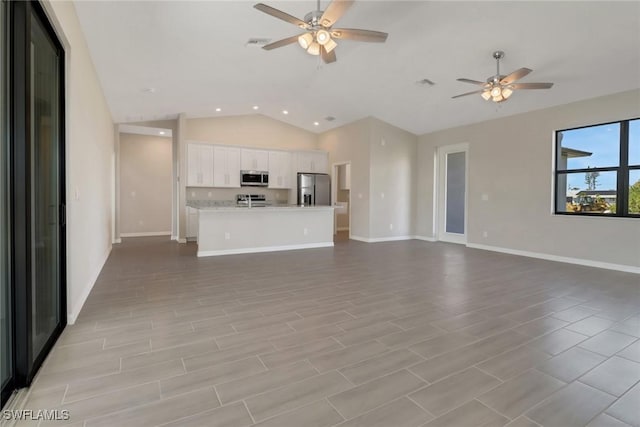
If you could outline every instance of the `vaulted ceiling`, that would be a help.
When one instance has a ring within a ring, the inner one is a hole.
[[[259,113],[317,133],[370,115],[417,134],[505,116],[640,87],[640,2],[586,1],[471,1],[357,1],[340,20],[338,27],[371,29],[390,33],[386,44],[339,41],[336,63],[325,65],[295,44],[271,51],[245,46],[249,38],[281,39],[301,32],[294,26],[253,9],[254,2],[237,1],[76,1],[77,12],[112,114],[117,122],[163,119],[182,113],[196,117]],[[553,89],[518,91],[506,102],[496,105],[476,95],[453,100],[451,96],[474,90],[474,86],[455,81],[459,76],[482,81],[496,72],[492,52],[499,49],[507,52],[502,64],[503,74],[524,66],[535,70],[521,82],[555,82]],[[268,4],[300,18],[315,9],[316,1],[263,1]],[[425,78],[436,83],[432,86],[415,83]],[[337,118],[332,123],[324,120],[327,115]]]

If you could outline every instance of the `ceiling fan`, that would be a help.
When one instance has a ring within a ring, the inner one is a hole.
[[[382,32],[358,29],[332,28],[336,22],[354,2],[353,0],[333,0],[323,12],[320,8],[320,0],[317,0],[317,6],[316,10],[308,13],[302,20],[262,3],[255,4],[254,8],[272,16],[293,24],[304,30],[304,33],[286,38],[263,46],[264,50],[270,50],[288,45],[296,42],[311,55],[320,55],[324,63],[331,63],[336,61],[336,55],[334,50],[337,46],[335,39],[343,39],[367,42],[385,42],[389,34]]]
[[[496,75],[490,77],[484,82],[463,78],[458,78],[457,81],[474,84],[482,87],[482,89],[454,96],[451,98],[456,98],[479,93],[484,100],[492,100],[497,103],[505,101],[511,96],[514,90],[523,89],[548,89],[552,87],[554,83],[516,83],[516,81],[524,77],[533,71],[528,68],[521,68],[505,76],[500,74],[500,61],[505,55],[503,51],[494,51],[492,57],[496,59],[497,67]]]

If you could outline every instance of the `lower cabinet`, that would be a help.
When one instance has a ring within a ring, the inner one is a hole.
[[[199,222],[198,214],[199,210],[191,207],[186,208],[187,213],[186,218],[186,235],[187,239],[197,239],[198,229],[198,220]]]

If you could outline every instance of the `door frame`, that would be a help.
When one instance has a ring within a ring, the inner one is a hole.
[[[434,236],[436,240],[450,243],[463,244],[467,245],[468,231],[468,204],[469,182],[469,143],[459,143],[457,144],[445,145],[436,147],[434,162],[435,166],[434,195]],[[446,232],[445,228],[447,183],[446,177],[447,169],[446,155],[460,152],[465,152],[465,175],[464,234],[450,233]]]
[[[337,214],[335,211],[335,207],[337,204],[337,197],[339,188],[339,184],[338,180],[339,174],[338,167],[346,165],[351,165],[351,161],[344,161],[338,162],[332,164],[331,202],[334,209],[334,229],[333,234],[336,235],[337,233]],[[349,207],[348,211],[349,221],[349,239],[351,239],[352,231],[352,211],[351,207],[352,203],[352,192],[353,191],[349,190]]]

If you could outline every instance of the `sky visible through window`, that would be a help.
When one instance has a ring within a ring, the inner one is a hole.
[[[561,144],[562,148],[576,150],[584,153],[575,152],[568,158],[567,169],[575,169],[601,167],[619,167],[620,152],[620,123],[613,123],[579,129],[564,131]],[[629,122],[629,165],[640,165],[640,119]],[[616,172],[600,172],[596,182],[596,190],[616,190]],[[567,174],[568,189],[587,189],[584,173]],[[631,185],[635,183],[630,181]]]

